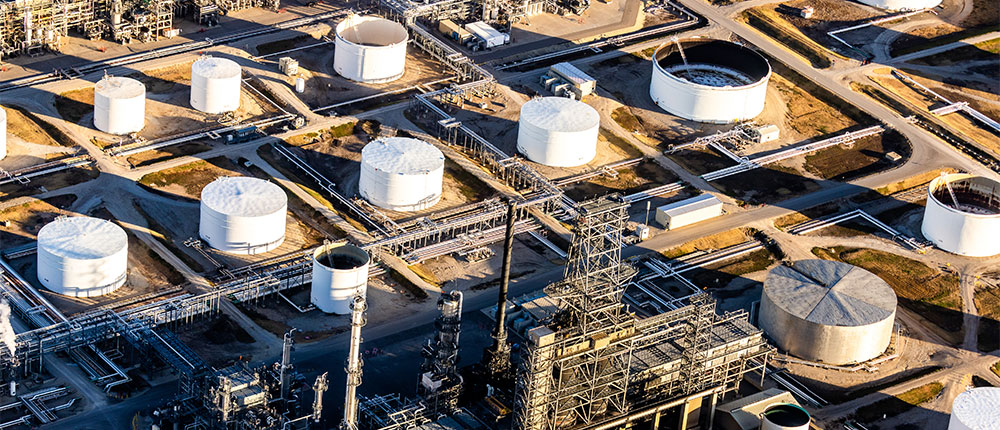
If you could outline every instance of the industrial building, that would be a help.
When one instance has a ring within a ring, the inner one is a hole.
[[[594,108],[582,102],[561,97],[541,97],[530,100],[521,107],[518,125],[517,150],[530,160],[543,165],[558,167],[574,167],[589,163],[596,155],[597,142],[600,124],[600,116]]]
[[[596,88],[596,80],[571,64],[567,62],[562,62],[554,65],[549,68],[548,72],[540,77],[540,82],[547,90],[560,97],[568,97],[579,100],[588,95],[592,94]]]
[[[928,195],[922,223],[922,232],[925,238],[941,249],[956,254],[973,257],[985,257],[1000,254],[1000,242],[996,238],[1000,237],[1000,182],[984,177],[957,173],[944,175],[931,181],[928,187]]]
[[[96,128],[106,133],[120,135],[138,132],[145,126],[145,102],[146,90],[144,85],[137,80],[131,78],[111,76],[106,75],[94,85],[94,114],[93,121]]]
[[[1000,421],[1000,387],[976,387],[968,389],[956,397],[952,405],[952,411],[947,430],[976,430],[995,429]]]
[[[279,186],[268,181],[247,177],[221,177],[206,185],[201,194],[199,236],[211,247],[224,252],[239,254],[258,254],[270,251],[281,245],[285,238],[285,227],[287,215],[287,195]]]
[[[397,22],[376,16],[351,15],[337,25],[336,32],[334,66],[335,71],[343,77],[354,81],[366,83],[381,83],[393,81],[402,77],[405,71],[406,47],[409,37],[406,28]]]
[[[366,293],[371,258],[365,250],[345,243],[329,243],[315,249],[313,253],[312,272],[312,277],[310,289],[310,302],[323,312],[344,315],[351,314],[351,304],[356,296],[364,297]]]
[[[690,120],[712,123],[729,123],[752,119],[763,111],[767,86],[771,73],[771,67],[763,56],[747,47],[723,40],[699,39],[689,39],[661,45],[654,53],[652,64],[653,70],[650,85],[650,96],[656,104],[669,113]]]
[[[871,6],[892,11],[914,11],[933,8],[941,4],[942,0],[860,0],[858,2]]]
[[[191,70],[191,84],[190,103],[193,108],[199,111],[211,114],[219,114],[239,110],[241,98],[242,70],[238,63],[229,59],[205,56],[192,63]]]
[[[102,219],[82,217],[61,217],[43,226],[38,234],[37,259],[37,271],[38,279],[44,287],[53,292],[72,297],[92,297],[105,295],[113,292],[126,283],[127,277],[128,255],[128,238],[124,230],[116,224]]]
[[[706,193],[697,196],[662,206],[656,208],[655,219],[659,223],[667,230],[671,230],[699,222],[722,215],[723,205],[722,201],[713,195]]]
[[[776,388],[769,389],[720,405],[716,409],[716,418],[717,428],[724,430],[757,430],[770,427],[762,427],[762,419],[766,416],[765,412],[778,405],[790,405],[796,407],[800,406],[790,392]],[[808,424],[808,413],[806,413],[806,424]],[[772,415],[773,419],[778,417]]]
[[[888,347],[893,333],[897,301],[896,294],[886,282],[870,272],[849,264],[827,260],[800,260],[791,265],[781,265],[771,270],[764,283],[760,306],[759,325],[781,350],[802,359],[836,365],[859,363],[881,356]]]
[[[440,150],[429,143],[417,139],[398,137],[379,138],[366,145],[361,152],[361,170],[359,182],[359,194],[370,203],[383,208],[398,211],[418,211],[434,206],[441,199],[444,167],[444,157]]]
[[[471,33],[475,39],[479,42],[477,46],[485,49],[489,49],[509,43],[509,34],[500,32],[484,22],[479,21],[465,24],[465,29]]]

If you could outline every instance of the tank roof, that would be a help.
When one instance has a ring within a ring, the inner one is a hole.
[[[594,108],[582,102],[562,97],[542,97],[533,99],[524,104],[520,111],[520,121],[526,122],[549,131],[562,132],[575,132],[589,130],[600,125],[600,116]]]
[[[201,197],[202,203],[213,210],[226,215],[253,217],[269,215],[287,208],[287,194],[277,185],[261,179],[246,177],[220,177],[210,183],[202,190]]]
[[[127,247],[127,235],[121,227],[109,221],[97,218],[79,216],[58,218],[42,227],[38,234],[38,246],[52,254],[63,257],[83,260],[103,258],[114,254]]]
[[[895,313],[897,302],[896,294],[885,281],[868,271],[852,265],[835,261],[813,259],[797,261],[791,266],[783,265],[774,269],[768,274],[764,286],[764,292],[776,306],[797,317],[818,324],[837,326],[862,326],[885,320]]]
[[[429,143],[417,139],[401,137],[389,137],[375,140],[366,145],[362,150],[362,163],[380,171],[401,174],[423,174],[434,170],[443,168],[444,162],[444,157],[440,150]]]
[[[993,428],[1000,420],[1000,387],[980,387],[969,389],[957,396],[952,404],[952,415],[958,418],[961,423],[973,429],[986,429]]]
[[[232,60],[223,58],[211,57],[206,56],[199,59],[192,64],[192,73],[207,78],[219,79],[237,77],[241,77],[241,68],[239,64]]]
[[[136,97],[140,97],[145,95],[145,87],[140,81],[126,77],[106,76],[95,84],[95,93],[111,98],[120,99],[126,99]]]

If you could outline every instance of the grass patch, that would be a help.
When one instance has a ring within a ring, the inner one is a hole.
[[[617,135],[608,129],[601,127],[599,130],[599,136],[607,140],[610,145],[621,150],[627,158],[635,158],[642,157],[644,154],[625,139]]]
[[[692,149],[684,149],[677,152],[668,154],[668,158],[679,164],[686,170],[696,175],[700,175],[735,165],[735,162],[709,149],[698,148]]]
[[[945,274],[920,262],[890,253],[872,249],[837,247],[831,249],[823,248],[813,248],[812,253],[820,258],[841,261],[861,267],[875,274],[888,283],[896,293],[901,304],[935,324],[950,334],[958,334],[962,331],[963,315],[961,308],[961,299],[958,292],[960,283],[959,277],[949,274]]]
[[[814,68],[823,69],[830,67],[833,63],[826,54],[825,49],[810,40],[796,31],[792,32],[783,25],[772,18],[768,12],[755,8],[742,12],[741,16],[746,23],[790,49],[807,60]]]
[[[1000,377],[1000,361],[998,361],[992,366],[991,366],[990,370],[999,377]]]
[[[639,118],[635,116],[627,106],[622,106],[612,111],[611,116],[613,120],[626,130],[632,132],[640,131],[644,129],[644,127]]]
[[[979,285],[975,291],[974,300],[977,311],[980,317],[978,339],[978,349],[985,352],[993,351],[1000,348],[1000,288],[993,286],[986,285],[986,286]]]
[[[32,143],[72,147],[77,144],[72,138],[57,127],[39,117],[33,113],[23,108],[14,106],[8,108],[15,112],[14,115],[9,115],[8,120],[8,132],[16,135],[27,141]],[[16,120],[18,115],[25,120],[21,125]]]
[[[470,202],[477,202],[485,199],[492,194],[492,189],[484,182],[480,178],[464,169],[456,163],[446,158],[445,160],[444,173],[454,179],[460,194]]]
[[[989,40],[972,45],[968,45],[925,57],[919,58],[909,61],[909,63],[935,66],[943,66],[963,63],[966,62],[986,60],[996,60],[998,54],[1000,54],[1000,38]]]
[[[801,172],[792,167],[782,166],[775,163],[762,168],[755,169],[751,172],[725,177],[712,182],[713,186],[729,196],[750,204],[772,204],[818,190],[821,186],[814,180],[803,176]]]
[[[691,281],[696,285],[700,287],[717,288],[721,288],[726,286],[737,277],[767,269],[775,260],[770,252],[765,249],[761,249],[746,255],[738,260],[713,264],[700,269],[696,269],[695,273],[691,276]]]
[[[879,135],[872,136],[856,141],[848,147],[839,145],[818,151],[805,157],[805,169],[821,178],[843,182],[866,176],[891,167],[896,164],[886,158],[886,154],[893,151],[903,157],[898,163],[903,163],[908,158],[912,150],[907,139],[897,131],[890,129]]]
[[[267,55],[295,48],[300,43],[314,38],[308,35],[301,35],[293,38],[286,39],[263,43],[256,46],[257,54],[260,56]]]
[[[53,191],[62,188],[96,179],[101,173],[97,168],[89,166],[80,166],[41,176],[32,178],[28,184],[24,185],[15,182],[2,185],[0,185],[0,197],[8,199],[24,196],[33,195],[42,192],[42,188],[48,191]]]
[[[842,203],[838,201],[833,201],[805,209],[801,211],[783,216],[775,219],[773,223],[776,228],[783,229],[814,219],[830,215],[839,212],[842,208]]]
[[[384,265],[384,268],[391,278],[401,286],[415,298],[421,301],[430,297],[425,290],[411,281],[406,277],[388,265]],[[420,272],[415,270],[413,271],[415,273],[426,281],[429,280],[420,275]]]
[[[711,250],[720,249],[748,241],[754,232],[750,229],[746,228],[738,228],[719,233],[691,241],[679,246],[660,252],[664,257],[673,259],[694,252],[702,250]]]
[[[884,417],[891,417],[899,415],[906,412],[919,405],[927,402],[937,397],[943,389],[943,385],[939,382],[934,382],[910,390],[894,397],[890,397],[862,407],[858,409],[854,416],[858,420],[865,423],[871,423],[880,420]]]
[[[997,30],[996,25],[991,25],[968,29],[932,38],[919,38],[919,39],[898,47],[892,47],[891,51],[891,55],[895,57],[909,54],[959,41],[964,39],[981,35]]]
[[[136,210],[145,220],[149,229],[149,234],[183,262],[192,270],[200,273],[204,273],[205,269],[203,265],[180,249],[175,243],[162,232],[169,231],[145,211],[137,200],[133,200],[133,206]]]
[[[222,176],[239,176],[239,167],[227,157],[221,156],[206,160],[195,162],[147,174],[139,179],[139,183],[151,188],[160,188],[172,185],[178,185],[184,188],[189,197],[199,196],[203,188],[209,183]]]
[[[134,167],[141,167],[151,165],[183,156],[193,155],[210,150],[213,147],[205,143],[193,142],[178,145],[174,145],[151,151],[147,151],[128,157],[128,162]]]
[[[65,92],[55,96],[55,106],[58,113],[65,120],[77,124],[87,115],[93,112],[94,94],[94,89],[92,87]]]

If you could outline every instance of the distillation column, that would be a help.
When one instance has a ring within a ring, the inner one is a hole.
[[[362,370],[362,363],[360,355],[360,347],[362,340],[361,329],[366,323],[365,312],[367,307],[365,297],[361,295],[356,295],[351,305],[352,315],[350,345],[346,371],[347,375],[345,399],[344,416],[341,426],[341,430],[352,430],[357,429],[358,406],[357,389],[361,384]]]

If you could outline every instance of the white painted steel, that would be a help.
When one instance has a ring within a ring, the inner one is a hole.
[[[396,80],[404,74],[408,36],[406,28],[397,22],[375,16],[351,15],[337,25],[334,58],[334,68],[337,73],[350,80],[366,83],[381,83]]]
[[[691,64],[687,66],[676,66],[665,70],[656,59],[660,51],[673,45],[667,44],[660,47],[654,55],[653,68],[649,91],[652,100],[663,109],[672,114],[690,120],[712,123],[731,123],[751,119],[760,114],[763,110],[770,71],[761,79],[741,85],[725,86],[713,86],[692,82],[677,74],[683,70],[700,71],[716,71],[739,75],[739,71],[711,64]]]
[[[807,411],[795,404],[784,403],[769,406],[762,414],[760,430],[809,430],[811,418]]]
[[[0,159],[6,158],[7,153],[7,131],[7,114],[5,110],[0,106]]]
[[[367,281],[371,259],[367,252],[355,246],[342,243],[324,245],[316,249],[313,254],[312,276],[310,298],[311,303],[323,312],[344,315],[351,313],[351,303],[357,294],[366,296]]]
[[[860,3],[866,4],[875,7],[892,11],[913,11],[931,8],[935,7],[942,3],[942,0],[859,0]]]
[[[295,84],[295,91],[298,93],[303,93],[305,90],[305,79],[300,77],[296,79]]]
[[[952,411],[949,422],[948,430],[993,430],[1000,429],[1000,387],[979,387],[968,389],[957,396],[953,402]]]
[[[56,293],[74,297],[92,297],[104,295],[115,291],[126,282],[128,241],[125,231],[118,225],[102,219],[87,217],[63,217],[47,224],[38,232],[37,261],[37,271],[38,279],[44,287]]]
[[[889,344],[893,330],[897,301],[896,295],[885,281],[868,271],[846,263],[823,260],[801,260],[790,266],[781,265],[771,270],[765,281],[760,306],[759,325],[781,350],[803,359],[837,365],[860,363],[877,357],[885,351]]]
[[[668,230],[671,230],[702,221],[722,215],[723,204],[721,200],[711,194],[706,193],[701,195],[680,201],[667,205],[661,206],[656,209],[655,220]]]
[[[594,108],[582,102],[562,97],[543,97],[531,100],[523,105],[520,112],[517,147],[519,152],[525,155],[529,160],[545,165],[559,167],[576,167],[590,162],[595,156],[600,123],[600,116]]]
[[[240,108],[242,75],[240,65],[233,60],[206,56],[199,59],[192,64],[190,103],[193,108],[205,113],[216,114],[234,111]]]
[[[973,190],[985,196],[987,201],[992,200],[993,207],[1000,207],[1000,182],[984,177],[978,177],[967,174],[951,174],[934,179],[929,185],[927,201],[922,224],[922,232],[924,237],[943,250],[956,254],[973,257],[986,257],[1000,254],[1000,213],[975,213],[965,210],[956,209],[947,190],[946,184],[952,184],[953,188],[963,188],[963,184],[970,184]],[[940,197],[943,193],[943,199],[935,196],[936,191]]]
[[[144,85],[137,80],[123,77],[106,76],[95,84],[94,105],[94,115],[93,122],[96,128],[106,133],[122,135],[140,131],[144,127],[145,113],[145,97],[146,91]]]
[[[378,139],[366,145],[361,152],[361,169],[359,183],[359,194],[375,206],[398,211],[416,211],[432,207],[441,199],[444,164],[444,157],[440,150],[428,143],[417,139],[396,137]]]
[[[261,179],[245,177],[220,177],[206,186],[201,193],[199,236],[211,247],[224,252],[239,254],[257,254],[270,251],[280,246],[285,237],[285,229],[287,205],[287,194],[277,185]]]

